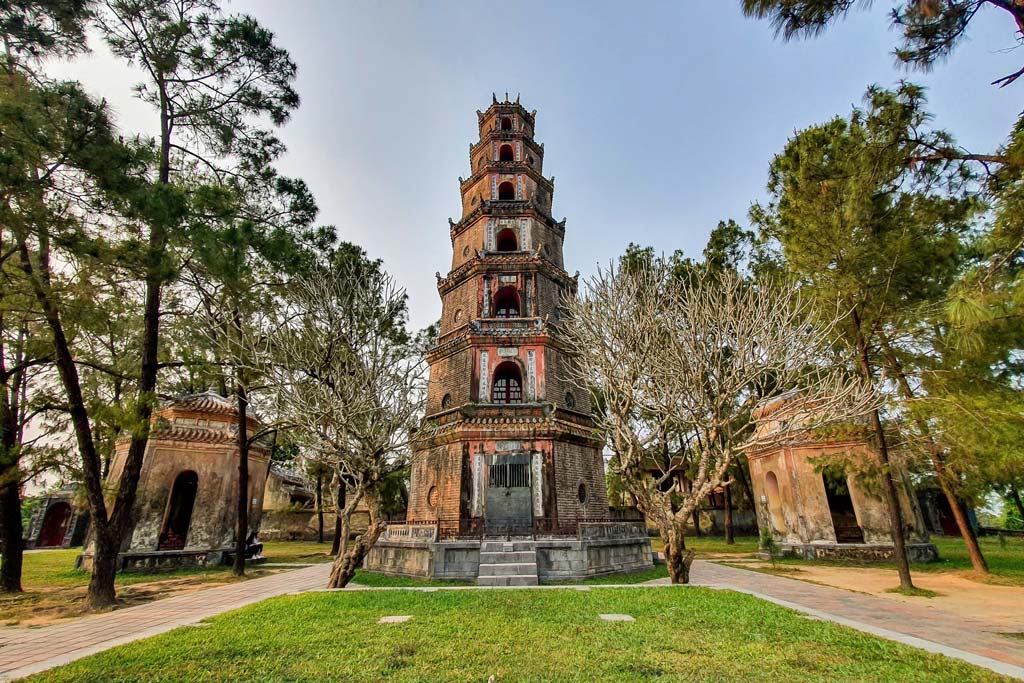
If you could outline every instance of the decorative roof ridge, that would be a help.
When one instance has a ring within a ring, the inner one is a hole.
[[[164,425],[159,424],[151,431],[150,440],[164,440],[183,441],[197,443],[226,444],[234,444],[237,440],[237,432],[233,429],[187,426],[172,423]],[[269,452],[270,446],[261,439],[256,439],[249,447]],[[118,441],[127,440],[127,436]]]
[[[563,238],[567,219],[563,218],[559,221],[544,211],[543,207],[536,203],[535,198],[524,200],[497,200],[485,199],[458,221],[454,221],[449,217],[450,236],[453,241],[458,234],[467,229],[484,215],[495,216],[509,213],[518,217],[527,217],[519,214],[533,214],[542,218],[548,226],[560,232]],[[511,211],[500,211],[506,207]]]
[[[566,270],[538,251],[496,252],[482,252],[478,250],[476,255],[450,271],[447,276],[441,277],[439,271],[435,274],[439,291],[442,295],[468,277],[489,265],[521,264],[530,264],[539,266],[539,270],[546,270],[547,274],[570,280],[578,285],[578,276],[570,276]]]

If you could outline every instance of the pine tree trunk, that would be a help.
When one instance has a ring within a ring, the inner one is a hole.
[[[91,609],[101,609],[113,605],[116,601],[116,594],[114,584],[120,547],[120,537],[112,538],[109,527],[102,532],[94,530],[94,544],[93,567],[88,588],[88,602]]]
[[[937,479],[950,507],[959,531],[967,549],[971,560],[973,569],[977,572],[984,574],[990,573],[987,563],[982,552],[974,529],[970,522],[963,503],[958,499],[942,475],[938,475]]]
[[[324,543],[324,524],[323,501],[322,491],[323,477],[322,469],[318,468],[317,474],[316,493],[316,500],[318,523],[318,543]]]
[[[1014,503],[1016,507],[1021,520],[1024,521],[1024,500],[1023,502],[1017,488],[1011,485],[1009,488],[1008,492],[1011,499]]]
[[[108,510],[104,496],[104,483],[101,476],[101,459],[95,446],[79,377],[57,304],[52,298],[49,287],[49,257],[44,235],[39,235],[38,272],[32,259],[26,236],[21,235],[18,241],[21,268],[28,278],[52,335],[55,365],[63,387],[69,416],[82,462],[82,477],[89,506],[95,540],[93,561],[94,569],[87,592],[87,603],[90,609],[105,608],[115,601],[114,579],[121,540],[129,519],[128,512],[134,503],[142,457],[145,447],[144,437],[139,448],[138,435],[133,436],[123,473],[118,484],[112,515],[108,518]],[[139,392],[140,400],[135,417],[146,416],[140,431],[148,438],[149,414],[147,397],[155,385],[155,373],[150,384],[145,371],[140,379]],[[156,369],[155,343],[154,341],[152,371]],[[144,357],[149,358],[144,348]],[[144,369],[150,367],[144,362]]]
[[[915,417],[915,423],[927,441],[929,456],[941,490],[946,498],[970,557],[974,571],[985,574],[990,573],[973,528],[970,524],[961,502],[949,483],[951,474],[944,461],[940,446],[935,441],[927,424],[924,420]],[[900,362],[887,340],[883,337],[882,339],[886,362],[892,374],[896,376],[900,392],[907,400],[914,399],[914,392],[907,379]]]
[[[24,545],[21,512],[20,479],[9,469],[3,476],[12,479],[0,488],[0,538],[3,542],[2,555],[0,567],[0,592],[9,593],[22,593],[21,581]]]
[[[733,514],[732,507],[731,486],[728,485],[724,487],[725,509],[725,536],[727,545],[734,544]]]
[[[897,567],[901,589],[910,590],[914,588],[910,572],[910,568],[906,548],[903,517],[895,484],[892,474],[886,438],[878,409],[871,411],[871,420],[876,442],[876,447],[883,470],[883,489],[886,504],[888,508],[892,539],[894,546],[894,557]],[[866,382],[873,384],[874,378],[868,354],[867,340],[863,336],[859,315],[854,309],[853,320],[855,324],[858,361],[862,376]]]
[[[0,568],[0,592],[11,593],[22,593],[21,581],[24,544],[21,511],[19,456],[19,404],[17,383],[12,381],[13,387],[5,382],[0,390],[0,453],[0,506],[0,538],[3,544]]]
[[[243,369],[237,368],[236,375],[237,422],[238,476],[236,540],[233,568],[234,576],[243,576],[245,571],[245,556],[248,537],[249,517],[249,480],[248,461],[249,445],[247,425],[248,398]],[[240,322],[236,313],[235,319],[236,331],[240,333]]]

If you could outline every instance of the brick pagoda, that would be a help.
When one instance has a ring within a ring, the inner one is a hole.
[[[478,112],[479,140],[470,145],[471,176],[460,180],[463,210],[459,222],[449,221],[453,255],[450,273],[437,281],[443,307],[438,342],[429,352],[430,376],[426,409],[430,438],[420,444],[413,458],[407,525],[393,525],[368,558],[368,568],[414,575],[475,577],[496,559],[488,554],[487,539],[495,538],[531,546],[540,543],[533,577],[587,575],[651,565],[649,542],[637,543],[637,524],[611,523],[604,481],[601,440],[595,433],[589,394],[567,383],[565,369],[572,359],[560,339],[561,301],[576,294],[577,278],[566,273],[563,262],[564,222],[551,217],[554,180],[543,176],[544,146],[534,140],[536,115],[515,102],[494,100],[486,112]],[[620,549],[608,555],[607,566],[586,562],[583,536],[599,537]],[[541,538],[555,544],[574,538],[579,547],[547,553]],[[431,548],[429,553],[415,552],[416,544]]]

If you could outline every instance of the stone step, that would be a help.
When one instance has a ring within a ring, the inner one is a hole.
[[[514,552],[535,551],[536,545],[534,541],[517,540],[505,542],[499,541],[485,541],[481,543],[480,553]]]
[[[535,561],[530,563],[513,563],[491,564],[480,564],[478,576],[525,576],[537,574],[537,566]]]
[[[536,562],[536,551],[514,551],[512,552],[480,552],[480,564],[498,564],[509,563]]]
[[[483,586],[532,586],[539,585],[538,577],[535,573],[534,575],[507,576],[478,576],[478,585]]]

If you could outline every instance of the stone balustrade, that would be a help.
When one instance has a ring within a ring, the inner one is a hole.
[[[399,523],[397,524],[389,524],[382,536],[383,539],[389,541],[414,541],[431,543],[436,541],[438,536],[438,525],[432,523],[428,524],[416,523]]]

